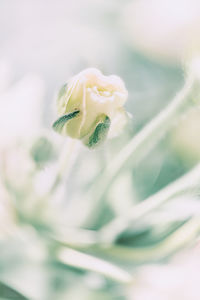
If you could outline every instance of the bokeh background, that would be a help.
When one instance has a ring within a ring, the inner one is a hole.
[[[83,249],[84,253],[116,262],[121,266],[127,268],[132,274],[139,273],[136,285],[129,286],[114,282],[97,272],[87,271],[55,261],[51,257],[55,247],[44,237],[46,232],[58,225],[67,241],[73,245],[80,237],[68,228],[81,226],[86,211],[90,210],[90,203],[84,202],[82,196],[98,177],[101,170],[109,161],[137,132],[165,107],[182,87],[186,76],[185,67],[190,58],[197,53],[200,39],[200,3],[196,0],[171,0],[167,1],[151,0],[60,0],[56,1],[22,0],[16,1],[0,0],[0,150],[1,154],[0,211],[1,238],[0,243],[0,281],[17,290],[31,299],[43,300],[58,299],[108,300],[112,299],[149,300],[165,299],[162,293],[170,288],[169,278],[175,274],[176,279],[182,272],[180,266],[180,273],[170,265],[171,253],[139,262],[137,258],[128,260],[103,254],[100,248]],[[48,191],[53,181],[64,140],[52,132],[51,126],[56,116],[55,101],[58,90],[70,77],[88,67],[97,67],[106,75],[116,74],[123,78],[129,93],[126,109],[132,116],[122,135],[108,142],[98,150],[89,152],[86,148],[81,148],[75,163],[72,158],[71,176],[64,180],[54,196],[41,205],[41,200]],[[124,172],[119,175],[107,194],[104,207],[94,213],[96,221],[90,229],[97,231],[114,217],[119,215],[156,192],[189,170],[199,161],[200,153],[199,131],[200,127],[200,109],[193,109],[183,118],[175,123],[173,127],[147,155],[133,167],[129,164]],[[131,249],[150,246],[163,241],[192,216],[200,213],[200,205],[197,193],[186,197],[182,197],[147,216],[135,226],[130,227],[118,237],[115,243]],[[140,273],[140,269],[153,263],[158,263],[151,269]],[[151,279],[145,286],[148,291],[142,289],[149,272],[153,274]],[[172,293],[168,299],[182,299],[182,295]],[[163,285],[160,291],[155,282],[159,276]]]

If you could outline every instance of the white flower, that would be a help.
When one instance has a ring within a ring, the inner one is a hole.
[[[91,147],[95,146],[104,139],[108,132],[112,134],[117,134],[125,124],[127,115],[123,107],[127,99],[128,93],[122,80],[117,76],[113,75],[109,76],[105,76],[98,70],[94,68],[90,68],[81,72],[70,80],[67,85],[63,86],[59,94],[57,103],[58,113],[60,117],[54,124],[54,129],[63,134],[77,139],[81,139],[87,146]]]

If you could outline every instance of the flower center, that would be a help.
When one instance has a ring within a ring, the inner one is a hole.
[[[94,86],[91,88],[86,89],[90,92],[102,97],[108,97],[112,96],[112,92],[106,90],[102,90],[97,87],[98,86]]]

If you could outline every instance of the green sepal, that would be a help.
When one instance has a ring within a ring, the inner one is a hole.
[[[52,126],[55,131],[59,133],[61,133],[62,130],[67,121],[68,121],[76,117],[76,116],[81,112],[77,110],[71,113],[67,114],[66,114],[62,116],[54,122]]]
[[[88,142],[84,144],[90,148],[94,148],[98,146],[106,139],[110,126],[110,119],[109,117],[104,115],[102,120],[98,122],[98,123],[95,128],[94,132],[92,134],[89,138]]]

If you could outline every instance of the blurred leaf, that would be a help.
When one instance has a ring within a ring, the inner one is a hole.
[[[149,224],[148,224],[139,230],[137,232],[137,229],[133,227],[134,228],[130,228],[124,232],[119,235],[116,240],[116,244],[131,247],[146,247],[155,245],[159,243],[168,237],[175,232],[178,228],[184,224],[184,222],[172,222],[168,224],[161,224],[160,223],[159,228],[153,227]]]
[[[3,299],[8,300],[6,299],[15,300],[28,300],[28,298],[24,297],[22,294],[5,284],[1,282],[0,283],[0,299]]]
[[[36,140],[31,149],[31,155],[33,159],[35,162],[36,163],[40,165],[45,163],[51,160],[55,157],[55,151],[53,146],[49,139],[43,136]]]

